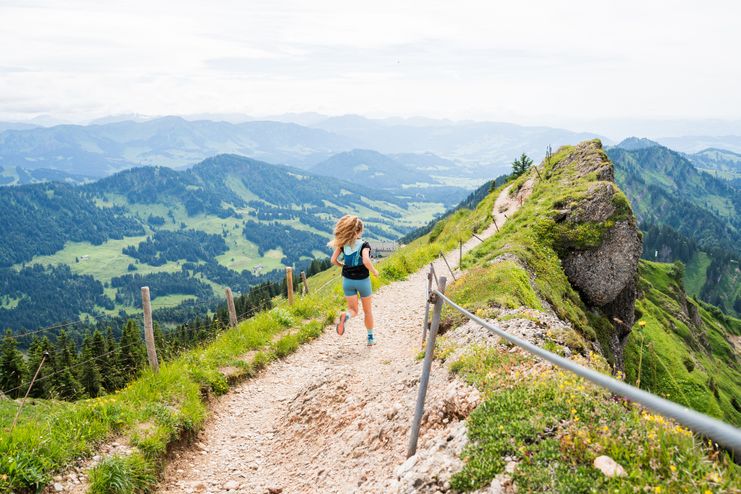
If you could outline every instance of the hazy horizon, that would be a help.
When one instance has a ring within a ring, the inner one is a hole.
[[[574,1],[561,5],[543,0],[503,6],[481,1],[466,1],[453,9],[448,2],[426,2],[423,7],[384,1],[365,6],[336,1],[307,4],[295,0],[278,4],[263,0],[248,3],[227,0],[205,7],[199,2],[129,2],[124,5],[72,0],[62,7],[49,0],[0,1],[0,15],[5,20],[0,40],[8,49],[0,53],[0,121],[27,121],[40,116],[78,124],[116,114],[187,115],[202,113],[265,116],[296,112],[316,112],[329,115],[358,114],[374,118],[415,116],[550,126],[599,133],[616,140],[627,135],[655,136],[741,134],[741,65],[733,63],[741,38],[735,22],[741,15],[741,4],[729,1],[702,3],[669,1],[605,3]]]

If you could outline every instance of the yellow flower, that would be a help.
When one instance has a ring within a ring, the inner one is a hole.
[[[704,494],[713,494],[711,490],[707,489],[704,492]]]
[[[676,472],[676,466],[672,465],[670,465],[670,469],[672,472]]]
[[[662,491],[662,487],[660,486],[656,486],[654,490],[654,491],[656,494],[660,494]]]

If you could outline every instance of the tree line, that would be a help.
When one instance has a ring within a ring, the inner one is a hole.
[[[299,230],[287,225],[276,222],[270,223],[259,223],[252,221],[247,221],[244,227],[243,234],[246,239],[256,244],[260,255],[263,256],[267,250],[280,247],[285,257],[280,261],[287,266],[300,262],[302,257],[313,257],[314,250],[327,251],[327,238],[307,231]]]
[[[122,249],[122,253],[152,266],[160,266],[165,264],[169,261],[176,261],[182,259],[190,262],[211,261],[217,256],[226,252],[228,248],[222,236],[208,233],[198,230],[191,229],[187,230],[175,231],[161,230],[156,232],[152,237],[148,237],[137,246],[129,246]]]

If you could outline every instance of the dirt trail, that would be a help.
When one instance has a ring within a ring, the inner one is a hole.
[[[425,302],[426,268],[402,281],[383,287],[374,296],[377,346],[366,347],[362,316],[351,320],[342,338],[330,328],[319,338],[285,359],[273,364],[261,375],[237,387],[214,404],[209,420],[194,448],[178,452],[167,467],[159,493],[201,492],[304,493],[394,492],[400,490],[394,479],[395,469],[405,461],[405,454],[422,363],[416,357],[420,350],[421,326]],[[464,418],[477,403],[477,394],[434,364],[419,447],[423,449],[450,432],[454,422]],[[521,202],[504,190],[494,205],[495,218],[500,228]],[[450,275],[443,261],[439,259],[434,266],[439,275]],[[446,256],[453,267],[458,265],[458,249]],[[464,253],[479,244],[480,240],[474,238],[464,245]],[[493,225],[479,236],[485,238],[497,232]]]

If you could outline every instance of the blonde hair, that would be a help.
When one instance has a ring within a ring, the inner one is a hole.
[[[352,215],[345,215],[336,222],[334,229],[334,237],[328,244],[329,247],[334,248],[341,248],[352,243],[357,237],[359,233],[363,231],[364,226],[362,221],[359,217]]]

